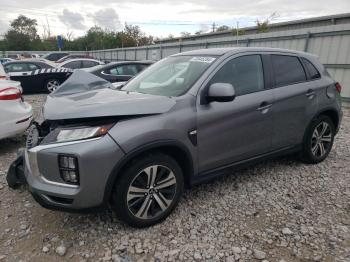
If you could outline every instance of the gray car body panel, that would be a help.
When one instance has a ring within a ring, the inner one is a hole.
[[[109,135],[90,143],[65,146],[43,150],[38,155],[40,172],[50,180],[61,182],[55,162],[58,153],[78,154],[83,180],[82,188],[93,192],[94,196],[80,195],[69,208],[77,209],[93,206],[106,200],[106,191],[110,189],[118,176],[118,172],[129,156],[135,156],[138,152],[158,146],[170,145],[185,148],[192,165],[189,181],[195,183],[211,176],[213,171],[264,156],[292,148],[300,147],[307,127],[314,117],[326,110],[336,112],[341,120],[341,109],[340,96],[334,87],[334,80],[329,77],[324,68],[313,55],[286,50],[266,48],[229,48],[227,49],[216,49],[198,50],[175,55],[186,55],[217,56],[217,58],[185,94],[178,97],[163,97],[113,90],[106,88],[56,97],[49,96],[43,113],[46,120],[56,120],[96,118],[115,116],[126,116],[117,120],[115,125],[109,130]],[[262,91],[239,96],[230,102],[222,102],[202,103],[203,96],[205,97],[210,79],[221,66],[229,60],[247,54],[284,54],[308,58],[315,65],[322,75],[321,79],[276,88],[272,82]],[[28,182],[33,191],[64,197],[72,197],[74,193],[69,194],[59,188],[54,189],[32,183],[32,175],[27,171]],[[265,110],[258,110],[263,101],[272,105]],[[311,98],[306,95],[310,89],[316,94]],[[196,144],[190,138],[190,134],[196,134]],[[85,202],[81,197],[86,197]],[[55,206],[60,204],[50,203]],[[91,183],[92,187],[85,183]]]
[[[109,135],[100,138],[75,142],[49,145],[44,145],[41,150],[39,146],[29,150],[26,158],[33,158],[34,160],[30,168],[28,167],[30,161],[26,160],[28,166],[25,167],[25,174],[30,190],[42,196],[44,200],[49,204],[55,202],[49,197],[62,197],[74,200],[69,206],[74,209],[83,209],[98,206],[103,202],[105,187],[109,177],[114,168],[116,159],[120,159],[124,156],[124,152],[118,146]],[[80,182],[79,187],[75,187],[65,184],[61,178],[59,173],[58,162],[58,155],[63,154],[69,155],[73,153],[78,159],[79,166]],[[59,203],[54,204],[65,208],[65,204]]]
[[[133,92],[127,92],[103,88],[105,89],[95,90],[58,97],[54,97],[48,96],[44,110],[44,118],[48,120],[74,119],[81,118],[109,117],[116,116],[130,116],[139,115],[158,114],[166,112],[176,104],[175,99],[167,97],[142,94]]]

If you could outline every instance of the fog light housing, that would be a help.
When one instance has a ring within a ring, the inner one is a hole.
[[[79,176],[78,161],[76,157],[75,156],[67,155],[59,155],[58,159],[59,169],[61,177],[66,183],[71,184],[78,185],[79,183]]]

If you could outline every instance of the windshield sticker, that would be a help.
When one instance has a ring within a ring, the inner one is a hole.
[[[192,62],[196,62],[209,63],[209,64],[213,62],[216,59],[212,57],[194,57],[189,61]]]

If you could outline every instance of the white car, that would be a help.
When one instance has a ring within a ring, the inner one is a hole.
[[[9,80],[10,78],[6,72],[5,71],[2,64],[0,64],[0,81],[5,80]]]
[[[31,105],[23,101],[22,94],[22,89],[19,82],[8,80],[0,80],[0,139],[11,137],[24,132],[29,126],[33,118],[33,114]]]
[[[76,59],[71,59],[63,62],[57,65],[57,67],[61,68],[76,69],[90,68],[99,65],[103,65],[104,63],[98,60],[86,58],[78,58]]]

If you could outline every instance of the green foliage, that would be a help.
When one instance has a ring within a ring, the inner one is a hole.
[[[152,36],[148,36],[137,26],[126,24],[123,31],[117,32],[102,29],[102,28],[95,26],[89,29],[84,36],[73,39],[69,33],[67,33],[67,37],[63,37],[64,50],[81,51],[103,49],[109,49],[121,47],[131,47],[152,44],[154,43],[154,39]],[[56,37],[52,37],[41,39],[37,33],[37,21],[21,15],[11,22],[11,27],[5,35],[3,41],[0,41],[0,50],[19,51],[35,51],[39,50],[48,51],[52,51],[57,50],[57,42]]]
[[[183,37],[186,37],[191,36],[191,33],[187,32],[182,32],[179,34]]]
[[[6,34],[5,34],[3,43],[1,44],[5,49],[10,50],[21,50],[25,51],[30,50],[35,50],[36,45],[40,44],[40,38],[37,32],[36,25],[37,27],[37,20],[28,18],[20,14],[17,18],[10,23],[10,28]]]
[[[241,29],[238,29],[238,35],[241,36],[246,34],[245,30]],[[236,36],[237,34],[237,29],[232,29],[232,35]]]
[[[271,22],[272,21],[280,16],[277,14],[279,13],[275,12],[265,19],[266,20],[260,21],[259,18],[256,22],[257,29],[257,33],[264,33],[269,31],[269,26]]]
[[[216,29],[216,32],[220,32],[227,31],[231,28],[230,27],[226,25],[223,25],[219,27]]]

